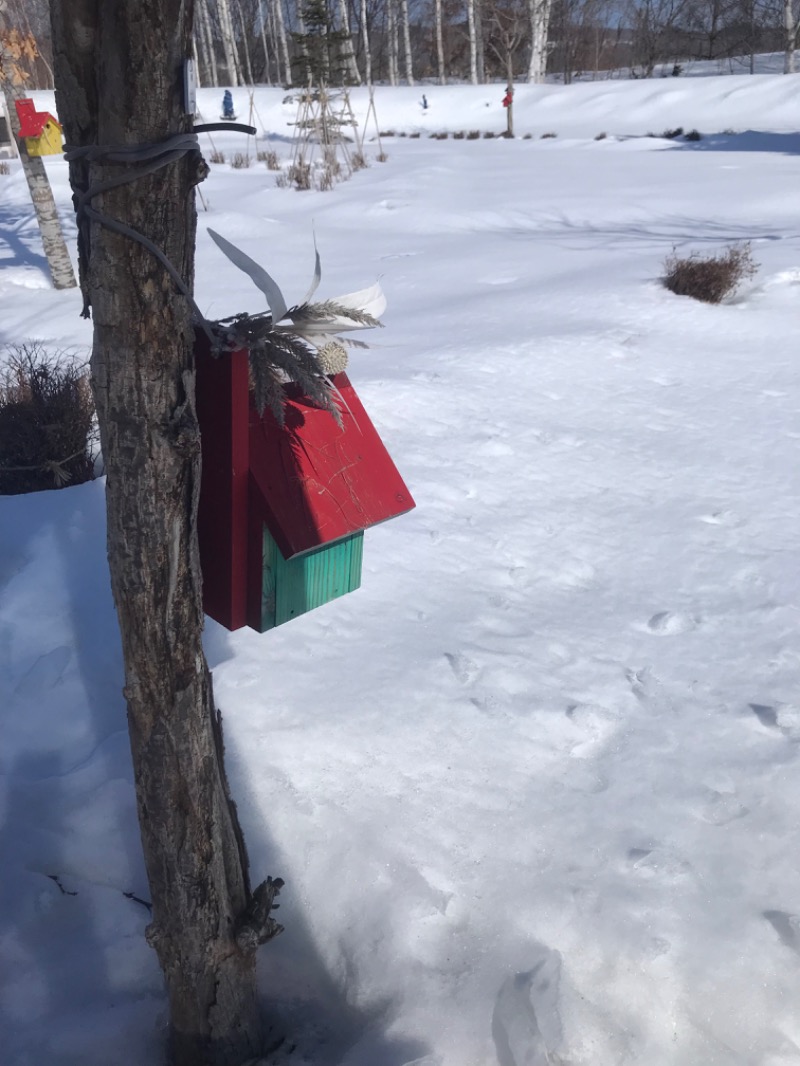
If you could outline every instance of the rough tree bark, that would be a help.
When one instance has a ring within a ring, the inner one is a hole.
[[[164,972],[170,1004],[170,1056],[175,1066],[233,1066],[262,1051],[255,981],[255,948],[279,930],[269,917],[275,882],[250,890],[245,849],[224,774],[220,725],[201,643],[203,619],[196,528],[200,457],[194,402],[193,329],[189,304],[156,258],[141,245],[93,221],[89,252],[81,256],[81,282],[94,315],[93,381],[107,475],[108,554],[125,660],[125,691],[141,834],[154,912],[148,936]],[[183,59],[191,52],[192,2],[176,0],[51,0],[58,110],[70,145],[128,145],[159,141],[192,128],[181,97]],[[193,187],[205,174],[200,154],[192,152],[158,170],[95,197],[94,206],[142,233],[162,249],[190,287],[193,281],[196,214]],[[70,166],[74,190],[121,174],[123,167],[77,161]]]
[[[6,48],[4,33],[10,27],[6,24],[5,5],[0,1],[0,88],[4,97],[10,132],[16,146],[28,186],[42,240],[43,249],[51,274],[54,287],[60,289],[75,287],[77,283],[67,248],[49,180],[42,157],[28,156],[24,142],[20,135],[20,126],[14,102],[24,96],[14,80],[15,59]]]

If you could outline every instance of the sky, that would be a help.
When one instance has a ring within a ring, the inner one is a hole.
[[[268,874],[284,878],[280,916],[287,931],[259,952],[259,987],[274,1027],[288,1036],[270,1063],[327,1066],[790,1066],[800,1063],[800,977],[798,610],[800,381],[796,355],[800,272],[798,77],[709,76],[517,87],[514,141],[494,138],[506,125],[498,86],[439,86],[399,88],[351,95],[369,166],[327,192],[282,189],[255,152],[275,151],[288,167],[298,106],[276,88],[234,92],[235,107],[259,134],[217,133],[202,147],[226,154],[201,188],[195,297],[207,317],[265,310],[263,295],[213,245],[209,226],[265,266],[292,303],[305,294],[320,249],[323,298],[381,283],[389,305],[369,350],[352,351],[348,374],[417,503],[414,511],[365,533],[363,587],[269,633],[229,632],[209,618],[203,637],[225,726],[228,767],[257,882]],[[0,1021],[8,1066],[149,1066],[162,1061],[168,1011],[156,959],[143,938],[149,915],[126,730],[122,662],[105,558],[104,481],[0,501],[0,826]],[[0,178],[0,345],[33,339],[86,356],[92,338],[76,293],[52,290],[18,163]],[[661,283],[668,255],[714,254],[748,241],[758,271],[718,307],[670,294]],[[64,162],[46,163],[73,251],[75,231]],[[222,91],[200,91],[202,118],[216,119]],[[702,133],[697,142],[660,136],[678,127]],[[232,168],[233,153],[251,153],[251,167]]]

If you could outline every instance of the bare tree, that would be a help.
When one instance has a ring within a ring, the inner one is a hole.
[[[170,1056],[173,1066],[235,1066],[263,1051],[255,983],[255,947],[279,930],[269,915],[276,883],[267,881],[251,892],[246,851],[223,767],[221,727],[201,642],[203,619],[196,522],[201,457],[194,396],[193,315],[188,298],[194,278],[195,187],[207,170],[190,134],[192,122],[182,98],[182,68],[191,49],[192,3],[185,0],[51,0],[58,109],[70,144],[70,176],[80,212],[82,290],[94,320],[92,379],[107,475],[108,559],[123,648],[128,719],[140,828],[153,908],[147,939],[156,951],[165,977],[170,1007]],[[149,240],[164,259],[119,230],[121,225]]]
[[[529,23],[524,0],[487,0],[483,7],[484,19],[484,38],[487,48],[498,61],[502,74],[513,93],[514,75],[514,59],[521,45],[528,40]],[[508,131],[513,135],[513,129]]]

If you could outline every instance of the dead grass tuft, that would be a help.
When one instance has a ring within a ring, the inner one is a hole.
[[[673,294],[689,296],[706,303],[718,304],[726,297],[733,294],[742,282],[750,278],[756,273],[757,267],[752,258],[751,247],[749,242],[730,248],[717,256],[705,257],[696,254],[680,258],[674,251],[664,262],[664,284]]]

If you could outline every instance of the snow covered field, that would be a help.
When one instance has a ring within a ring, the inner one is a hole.
[[[505,128],[498,87],[428,87],[425,114],[419,89],[378,89],[380,130],[423,135],[382,139],[388,157],[327,193],[282,191],[265,167],[212,166],[199,219],[197,301],[210,318],[263,307],[260,296],[213,246],[207,224],[268,267],[291,300],[304,294],[313,265],[312,226],[323,261],[322,297],[381,281],[390,305],[374,350],[352,355],[351,378],[417,501],[416,511],[366,534],[363,588],[265,636],[208,625],[205,641],[225,722],[230,774],[249,845],[253,877],[283,876],[283,935],[260,952],[263,993],[291,1038],[275,1061],[302,1066],[790,1066],[800,1064],[800,611],[800,194],[800,77],[710,77],[517,88],[515,140],[429,140],[427,132]],[[1,1028],[6,1066],[149,1066],[160,1062],[166,1013],[157,961],[143,939],[147,898],[128,755],[120,653],[106,570],[102,481],[66,491],[0,499]],[[91,341],[76,292],[52,292],[18,164],[0,180],[0,344],[35,338],[81,350]],[[759,272],[731,301],[715,308],[669,294],[658,282],[668,253],[719,250],[749,239]],[[254,97],[258,142],[287,158],[295,107],[265,88]],[[47,162],[70,235],[74,235],[65,165]],[[679,125],[705,135],[695,143],[646,137]],[[247,150],[243,134],[214,136],[225,153]],[[204,118],[216,118],[221,92],[201,91]],[[357,114],[366,114],[366,93],[354,93]],[[233,95],[247,119],[247,93]]]

